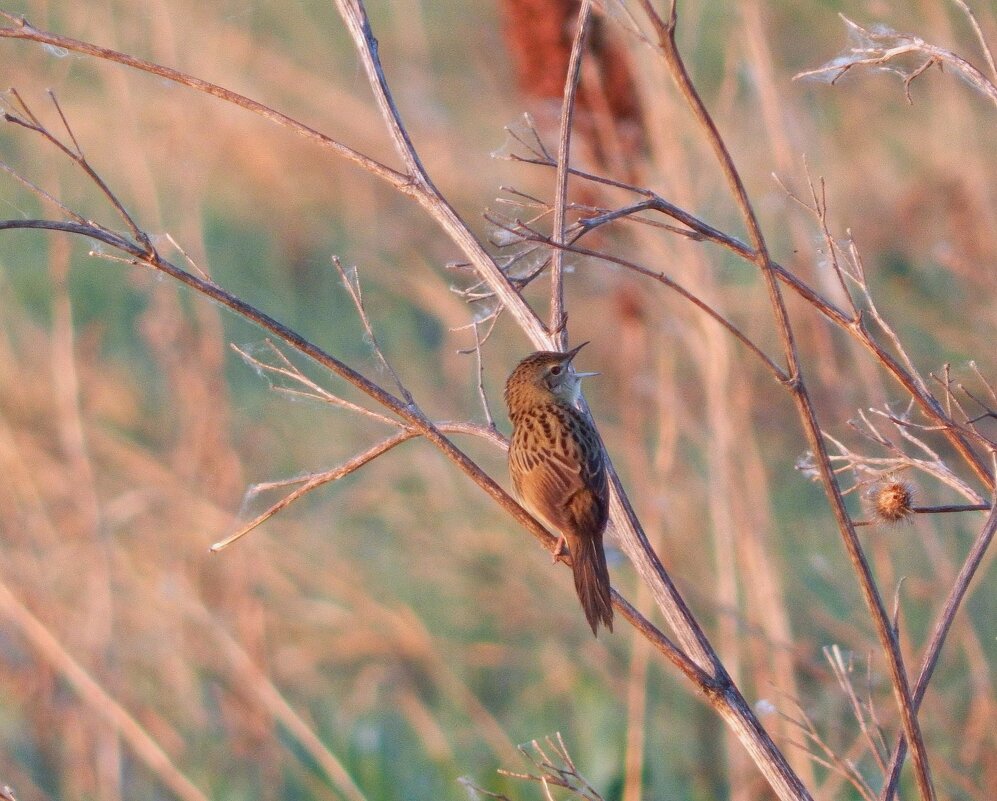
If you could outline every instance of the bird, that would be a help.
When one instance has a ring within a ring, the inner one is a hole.
[[[521,360],[507,379],[504,395],[513,429],[508,458],[510,476],[515,492],[523,506],[559,538],[554,553],[554,562],[562,558],[565,543],[570,553],[576,591],[593,634],[597,636],[600,623],[612,632],[613,616],[610,579],[603,544],[603,535],[608,520],[609,490],[606,460],[598,433],[590,418],[577,407],[580,394],[580,378],[597,373],[577,373],[570,364],[586,342],[566,352],[538,351]]]

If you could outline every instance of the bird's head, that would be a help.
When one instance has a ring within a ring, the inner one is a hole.
[[[506,383],[505,394],[506,401],[511,410],[518,407],[551,400],[552,396],[561,401],[573,405],[577,402],[580,392],[580,378],[598,374],[576,372],[570,363],[587,341],[567,352],[541,351],[532,354],[521,361],[513,371]]]

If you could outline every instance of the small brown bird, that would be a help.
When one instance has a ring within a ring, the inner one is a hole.
[[[541,351],[530,355],[518,364],[506,382],[505,398],[514,428],[509,453],[509,469],[514,488],[522,504],[542,523],[560,536],[555,555],[556,562],[566,542],[571,554],[576,590],[594,635],[601,621],[611,632],[613,617],[609,576],[603,545],[603,534],[608,518],[609,493],[606,466],[598,434],[590,420],[576,408],[580,390],[580,378],[593,373],[576,373],[570,365],[584,343],[566,353]]]

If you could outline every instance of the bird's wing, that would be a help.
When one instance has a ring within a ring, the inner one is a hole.
[[[549,438],[545,434],[541,415],[517,426],[510,451],[510,470],[516,491],[525,506],[536,516],[555,531],[568,534],[601,532],[606,520],[607,478],[599,440],[587,424],[581,426],[569,419],[574,436]],[[564,414],[580,414],[562,407],[552,407],[543,413],[563,418],[550,421],[553,425],[565,425]]]

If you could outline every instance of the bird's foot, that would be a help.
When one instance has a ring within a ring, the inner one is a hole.
[[[568,555],[568,551],[566,547],[566,542],[565,538],[562,534],[558,539],[553,552],[552,564],[556,564],[564,561],[564,557]]]

